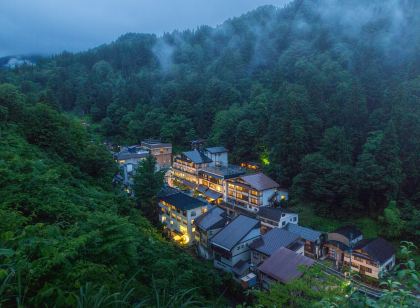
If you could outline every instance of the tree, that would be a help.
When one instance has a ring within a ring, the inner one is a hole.
[[[156,162],[153,156],[149,156],[140,162],[136,170],[134,177],[134,183],[133,188],[136,199],[139,205],[141,210],[148,219],[153,222],[156,222],[158,217],[157,196],[158,193],[162,187],[164,175],[162,171],[156,171]]]
[[[265,307],[309,307],[323,300],[326,301],[349,294],[350,291],[348,282],[337,277],[326,273],[318,264],[309,268],[302,268],[303,276],[293,280],[285,284],[281,283],[275,283],[270,286],[270,289],[267,293],[265,290],[257,291],[254,293],[259,304]]]
[[[378,220],[380,224],[381,232],[385,237],[393,239],[394,238],[398,238],[401,234],[405,227],[405,222],[401,218],[400,212],[397,206],[396,201],[390,201],[388,206],[384,209],[383,216],[380,216]]]

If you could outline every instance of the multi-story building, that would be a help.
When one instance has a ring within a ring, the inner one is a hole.
[[[210,241],[219,231],[227,225],[230,220],[225,211],[218,207],[214,206],[205,213],[200,216],[194,221],[195,229],[195,241],[197,245],[197,249],[198,255],[206,259],[213,259],[213,252],[211,248]]]
[[[193,149],[193,150],[181,153],[181,155],[175,157],[172,166],[172,175],[171,182],[168,184],[175,186],[185,186],[191,189],[195,189],[199,182],[199,171],[204,168],[208,167],[212,160],[203,153],[203,151],[197,149]]]
[[[305,243],[304,248],[304,255],[316,259],[320,258],[322,255],[322,245],[324,241],[324,236],[321,232],[305,227],[299,226],[298,224],[288,223],[285,228],[287,230],[299,236],[304,239]]]
[[[212,163],[210,163],[210,166],[228,166],[228,150],[223,147],[220,146],[216,147],[211,147],[205,148],[203,152],[206,156],[212,160]]]
[[[351,269],[358,272],[362,275],[378,279],[383,275],[383,273],[391,269],[395,264],[395,250],[391,243],[381,238],[377,238],[373,239],[368,239],[362,240],[355,245],[352,250],[344,251],[344,265],[350,267],[351,263]]]
[[[159,170],[162,169],[168,168],[171,166],[172,160],[172,144],[168,143],[163,143],[158,140],[150,139],[148,139],[141,142],[141,147],[147,150],[156,160],[156,165]]]
[[[270,230],[274,228],[283,228],[289,224],[298,224],[298,214],[281,208],[277,208],[269,207],[263,206],[265,207],[260,207],[257,213],[257,217],[261,222],[261,233],[263,234]]]
[[[344,258],[344,253],[354,246],[364,238],[360,230],[353,226],[344,226],[337,229],[332,232],[328,233],[327,240],[323,247],[323,255],[327,256],[330,259],[335,261],[337,267],[341,266],[343,262]]]
[[[194,220],[207,211],[209,205],[204,201],[192,197],[181,192],[177,192],[159,198],[159,205],[160,209],[159,218],[160,222],[164,224],[164,230],[170,235],[172,239],[184,245],[191,245],[194,241],[194,235],[195,229]]]
[[[278,192],[279,184],[267,176],[262,173],[255,173],[257,174],[243,175],[228,181],[227,190],[227,202],[234,205],[253,212],[257,212],[260,207],[264,206],[268,206],[272,204],[277,200],[288,199],[286,192]]]
[[[199,184],[196,188],[198,192],[202,194],[206,197],[208,201],[212,202],[219,203],[226,200],[227,192],[227,180],[230,179],[235,178],[241,175],[245,174],[245,170],[237,166],[231,165],[215,165],[213,166],[209,166],[199,171]]]
[[[214,236],[210,241],[214,255],[214,266],[225,271],[232,272],[239,276],[249,269],[250,259],[250,244],[255,240],[260,237],[260,222],[257,220],[243,215],[239,215]]]

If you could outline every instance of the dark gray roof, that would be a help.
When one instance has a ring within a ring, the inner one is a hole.
[[[207,212],[202,215],[199,216],[194,222],[197,227],[203,230],[208,230],[215,229],[223,227],[226,223],[227,222],[227,218],[226,214],[224,210],[216,206],[212,208]]]
[[[287,230],[298,235],[304,239],[310,241],[314,242],[315,241],[320,237],[322,233],[318,231],[308,228],[300,226],[296,224],[294,224],[289,223],[286,227]]]
[[[345,226],[339,227],[339,228],[332,232],[333,233],[337,233],[342,235],[351,240],[352,240],[362,235],[361,231],[356,227],[351,225],[347,225]]]
[[[234,273],[238,275],[242,275],[243,273],[249,269],[250,265],[249,261],[243,260],[239,260],[233,267],[232,269]]]
[[[183,156],[184,154],[188,159],[197,164],[208,163],[212,162],[213,161],[201,152],[195,149],[194,150],[185,152],[183,152]]]
[[[282,247],[286,247],[290,245],[296,241],[300,238],[299,236],[286,230],[278,228],[273,228],[259,239],[258,239],[251,244],[251,248],[259,252],[269,256],[277,250]]]
[[[270,257],[265,260],[263,264],[258,267],[259,271],[283,283],[287,283],[296,278],[300,277],[302,273],[299,267],[303,265],[309,266],[313,265],[315,261],[305,256],[299,254],[284,247],[282,247],[273,253]]]
[[[230,250],[239,242],[253,229],[259,226],[259,221],[255,219],[245,216],[239,215],[229,224],[213,237],[211,241],[212,244],[219,246],[225,249]]]
[[[218,192],[216,192],[210,189],[208,189],[208,190],[204,192],[205,196],[211,199],[216,200],[224,196],[222,195],[224,194],[222,194]]]
[[[376,238],[372,239],[364,239],[357,243],[353,250],[361,249],[369,255],[373,260],[377,261],[382,264],[389,259],[395,254],[395,250],[392,244],[382,238]]]
[[[212,147],[206,148],[206,152],[207,151],[213,154],[222,153],[229,151],[224,147],[220,146],[217,147]]]
[[[275,208],[264,206],[266,207],[260,207],[258,212],[257,215],[257,216],[279,222],[282,216],[283,212],[285,214],[291,214],[294,212],[287,211],[283,209],[279,208]]]
[[[229,165],[227,166],[211,166],[207,167],[200,171],[200,173],[203,173],[208,174],[214,177],[222,178],[223,179],[227,179],[235,177],[242,175],[246,173],[244,169],[238,166],[234,165]]]
[[[203,201],[180,192],[178,193],[169,195],[162,197],[159,198],[159,200],[164,201],[172,205],[181,210],[190,210],[192,209],[201,207],[206,205],[206,202]]]

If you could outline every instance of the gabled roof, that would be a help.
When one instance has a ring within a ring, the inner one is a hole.
[[[284,247],[282,247],[273,253],[270,257],[265,260],[263,264],[258,267],[259,271],[283,283],[287,283],[296,278],[300,277],[303,273],[298,268],[303,265],[312,266],[315,261],[305,256],[299,254]]]
[[[366,239],[362,240],[356,244],[352,250],[361,249],[370,256],[373,260],[377,261],[381,264],[388,260],[395,254],[395,250],[392,244],[382,238],[375,238],[373,239]]]
[[[290,245],[296,241],[300,238],[299,236],[286,230],[278,228],[273,228],[268,232],[258,239],[253,242],[250,247],[255,250],[268,256],[272,255],[275,251],[282,247],[286,247]]]
[[[332,233],[336,233],[340,234],[344,236],[348,239],[353,240],[357,238],[362,235],[361,231],[357,228],[354,226],[351,225],[348,225],[340,227],[332,232]]]
[[[194,163],[199,164],[212,162],[213,161],[201,152],[196,149],[193,149],[195,150],[184,152],[183,153],[184,157],[185,156]]]
[[[159,200],[164,201],[174,206],[178,209],[183,210],[190,210],[196,208],[202,207],[206,205],[206,202],[200,200],[196,198],[194,198],[181,192],[175,194],[171,194],[163,197],[160,197]]]
[[[320,237],[322,233],[318,231],[308,228],[300,226],[296,224],[292,224],[288,223],[286,227],[287,230],[298,235],[304,239],[310,241],[314,242],[315,241]]]
[[[212,154],[216,154],[221,153],[228,152],[228,151],[225,147],[219,146],[217,147],[211,147],[204,149],[207,151]]]
[[[203,230],[208,230],[222,228],[226,223],[228,221],[226,213],[224,210],[216,206],[212,208],[207,212],[199,216],[194,222],[197,227]]]
[[[277,222],[281,220],[282,214],[294,214],[293,212],[287,211],[283,209],[279,208],[275,208],[266,206],[262,207],[260,207],[258,213],[257,211],[257,216],[259,216],[263,218],[269,219]]]
[[[239,215],[229,224],[219,232],[215,235],[211,241],[211,243],[215,245],[223,248],[230,251],[233,247],[243,239],[249,232],[255,228],[259,227],[259,221],[255,219],[245,216]]]
[[[275,188],[279,187],[279,184],[264,174],[262,173],[255,173],[257,174],[245,175],[240,177],[242,180],[255,189],[259,191]]]

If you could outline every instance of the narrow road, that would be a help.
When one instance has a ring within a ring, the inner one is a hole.
[[[365,294],[374,298],[378,298],[382,296],[384,292],[380,289],[370,286],[352,278],[351,279],[351,280],[359,291]],[[325,265],[318,261],[314,261],[322,267],[327,274],[334,275],[340,278],[345,279],[349,279],[346,277],[340,272],[336,270]]]

